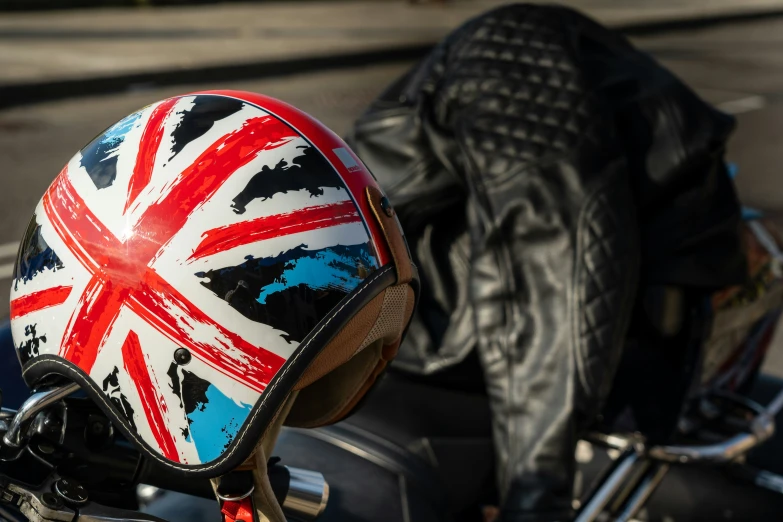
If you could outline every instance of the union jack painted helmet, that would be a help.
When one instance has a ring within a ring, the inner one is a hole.
[[[266,429],[285,411],[287,423],[307,428],[338,421],[352,410],[396,352],[414,309],[418,284],[407,246],[393,211],[368,170],[343,141],[313,118],[280,101],[247,92],[213,91],[171,98],[144,108],[114,124],[73,157],[51,185],[37,207],[20,246],[11,295],[12,331],[26,382],[32,387],[53,375],[75,380],[144,454],[166,465],[196,475],[214,477],[234,469],[250,456]]]

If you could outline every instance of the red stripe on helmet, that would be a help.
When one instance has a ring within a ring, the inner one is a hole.
[[[191,261],[244,245],[283,236],[350,223],[362,222],[353,201],[343,201],[336,203],[307,207],[295,211],[267,216],[210,230],[202,235],[203,239],[187,261]]]
[[[183,227],[191,213],[211,197],[236,170],[254,159],[261,150],[273,149],[285,144],[297,136],[290,128],[275,118],[264,116],[247,120],[242,128],[226,135],[214,143],[178,176],[169,192],[160,200],[152,204],[144,213],[135,227],[146,232],[144,237],[135,237],[128,239],[132,246],[129,252],[148,261],[152,259],[159,248],[169,241],[173,235]]]
[[[61,304],[68,298],[72,289],[72,286],[59,286],[35,292],[12,300],[10,304],[10,313],[11,319],[15,319],[33,312]]]
[[[162,102],[154,109],[146,125],[142,135],[134,169],[129,182],[127,199],[125,207],[126,213],[130,206],[136,199],[141,191],[147,186],[151,178],[158,150],[163,137],[164,125],[167,117],[178,100],[176,97]]]
[[[165,399],[159,392],[151,377],[152,372],[146,363],[136,332],[130,331],[122,347],[122,353],[125,369],[136,387],[152,434],[159,446],[163,455],[168,459],[174,462],[180,462],[179,454],[174,440],[167,428],[163,413],[168,411]]]
[[[192,93],[191,95],[215,95],[226,96],[253,104],[268,112],[277,116],[289,124],[320,151],[328,160],[340,175],[360,210],[378,255],[380,266],[393,262],[380,225],[372,218],[373,214],[365,194],[366,186],[374,186],[380,188],[367,168],[336,134],[315,119],[285,102],[254,93],[226,90],[215,90]],[[335,153],[334,149],[346,149],[352,156],[359,168],[350,170]]]
[[[91,371],[103,341],[109,334],[127,294],[127,289],[114,285],[100,277],[93,277],[80,297],[79,302],[66,327],[64,336],[61,343],[60,352],[61,356],[77,365],[87,373]]]

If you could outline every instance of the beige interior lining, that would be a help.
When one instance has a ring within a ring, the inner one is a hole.
[[[412,296],[413,290],[407,285],[397,285],[388,288],[385,292],[381,312],[372,328],[360,346],[359,351],[363,349],[372,342],[377,339],[383,339],[385,345],[391,344],[401,335],[405,325],[406,307],[409,292]]]
[[[355,326],[349,323],[320,354],[319,373],[326,369],[331,370],[301,389],[299,397],[286,420],[286,424],[299,427],[315,427],[335,422],[345,416],[356,405],[388,363],[396,354],[403,330],[413,312],[415,297],[413,289],[408,284],[389,287],[372,302],[382,299],[374,322],[369,327],[365,319],[358,321],[366,333],[363,339],[357,336]]]
[[[323,349],[310,364],[294,387],[299,390],[308,386],[349,360],[357,351],[362,342],[371,331],[382,311],[385,295],[385,291],[373,299],[349,321]]]
[[[299,398],[298,407],[293,409],[286,420],[287,425],[306,428],[324,425],[342,409],[345,402],[356,394],[370,376],[381,358],[382,347],[382,340],[378,339],[356,355],[346,363],[341,365],[314,383],[299,392]]]

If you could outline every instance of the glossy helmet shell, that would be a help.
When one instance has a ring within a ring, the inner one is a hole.
[[[366,167],[337,136],[309,116],[284,103],[256,94],[219,90],[171,98],[149,106],[117,122],[75,155],[54,181],[38,205],[20,248],[11,295],[12,331],[26,382],[32,386],[53,374],[75,380],[104,409],[130,440],[156,461],[187,472],[217,477],[247,459],[272,419],[294,389],[300,394],[291,416],[295,425],[312,426],[332,422],[349,413],[395,351],[412,313],[417,281],[396,218]],[[350,371],[335,372],[357,359]]]

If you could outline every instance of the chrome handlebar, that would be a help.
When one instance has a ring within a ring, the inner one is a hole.
[[[761,433],[748,433],[737,435],[725,441],[716,444],[706,445],[680,446],[658,446],[650,448],[647,453],[650,458],[659,461],[682,464],[696,462],[726,463],[731,462],[768,439],[774,432],[774,422],[765,423]]]
[[[731,462],[772,437],[775,432],[775,418],[783,407],[783,390],[781,390],[766,407],[761,407],[743,398],[742,405],[759,412],[751,424],[749,432],[736,435],[724,441],[715,444],[701,445],[675,445],[657,446],[650,448],[647,452],[648,457],[655,460],[672,463],[682,463],[701,462],[722,463]]]
[[[699,445],[670,445],[646,447],[642,438],[636,435],[630,436],[597,434],[590,435],[589,440],[599,445],[624,452],[616,461],[614,469],[584,504],[574,522],[592,522],[599,519],[610,504],[620,506],[616,516],[611,519],[617,522],[628,522],[638,512],[669,470],[671,463],[683,464],[697,462],[706,462],[716,464],[731,462],[772,437],[775,431],[775,418],[783,408],[783,390],[781,390],[765,408],[743,397],[723,396],[728,399],[755,413],[748,432],[738,434],[719,443]]]
[[[20,448],[23,444],[27,437],[27,430],[32,422],[34,417],[41,411],[80,389],[77,384],[73,383],[60,387],[46,389],[35,393],[29,398],[24,403],[11,419],[6,432],[3,438],[3,442],[8,446],[12,448]]]

